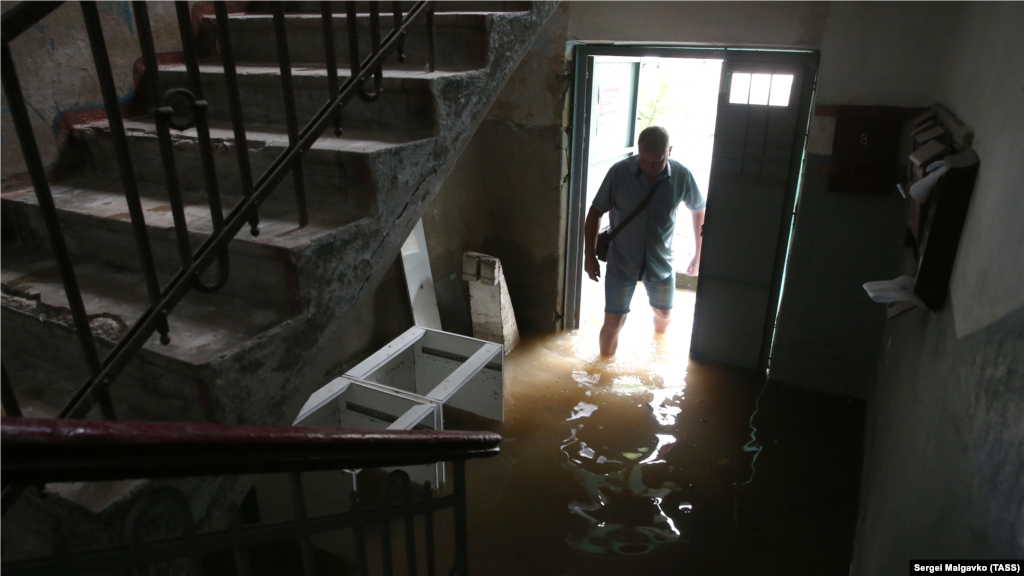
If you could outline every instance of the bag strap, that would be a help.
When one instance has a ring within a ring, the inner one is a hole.
[[[642,202],[621,222],[609,233],[609,240],[614,239],[616,235],[630,223],[640,212],[644,210],[659,187],[658,185],[655,185]]]

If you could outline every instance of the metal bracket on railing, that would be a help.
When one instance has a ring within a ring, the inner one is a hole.
[[[230,265],[227,257],[222,255],[218,260],[218,274],[216,280],[213,284],[207,285],[201,280],[200,275],[206,270],[196,273],[193,283],[193,287],[199,292],[206,293],[212,293],[221,289],[227,282],[230,269]],[[226,251],[223,253],[226,255]]]
[[[189,90],[182,88],[174,88],[167,91],[162,98],[164,106],[158,108],[158,112],[164,116],[169,126],[179,131],[185,131],[197,125],[199,114],[208,109],[208,102],[204,100],[199,100]]]

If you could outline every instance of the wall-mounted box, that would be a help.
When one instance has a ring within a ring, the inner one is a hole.
[[[903,123],[911,114],[918,113],[916,109],[882,106],[838,106],[835,112],[836,120],[828,187],[832,191],[862,194],[887,195],[893,191],[900,174],[898,152]]]

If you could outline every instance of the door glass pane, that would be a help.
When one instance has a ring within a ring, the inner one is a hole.
[[[776,106],[788,106],[789,102],[793,79],[793,75],[777,75],[772,77],[769,105]]]
[[[753,74],[751,80],[749,104],[758,105],[767,105],[769,101],[770,88],[772,75],[768,74]]]
[[[750,74],[734,73],[732,79],[729,102],[733,104],[746,104],[748,99],[748,95],[750,87]]]

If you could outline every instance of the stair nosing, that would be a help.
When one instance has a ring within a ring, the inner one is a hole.
[[[371,156],[404,147],[421,143],[435,138],[436,134],[409,134],[413,139],[401,142],[389,142],[381,140],[363,139],[355,140],[348,137],[334,137],[328,130],[316,140],[310,149],[366,156]],[[286,148],[289,146],[287,132],[269,132],[260,128],[266,128],[266,124],[247,123],[246,138],[250,148],[259,141],[269,148]],[[144,136],[157,137],[156,126],[151,117],[128,119],[123,120],[127,137]],[[94,129],[109,132],[109,120],[103,119],[74,125],[72,130],[78,133],[87,133]],[[210,126],[211,141],[235,142],[233,130],[226,127]],[[198,140],[197,128],[193,127],[187,130],[173,133],[172,139]],[[373,135],[372,131],[350,130],[346,134],[361,134],[366,133]],[[354,144],[358,142],[371,149],[359,149]],[[348,143],[348,146],[329,146],[333,143]],[[225,120],[214,124],[228,124]],[[273,125],[283,130],[283,126]],[[257,129],[251,128],[255,124]]]
[[[51,183],[51,190],[57,212],[96,222],[113,222],[124,226],[124,233],[131,233],[131,219],[114,217],[127,213],[127,203],[122,192],[115,189],[120,183],[112,179],[96,179],[90,184],[99,184],[103,187],[92,187],[82,182],[61,182]],[[297,219],[274,215],[268,217],[264,211],[260,219],[260,235],[254,238],[244,230],[233,238],[232,242],[240,242],[245,248],[243,252],[255,256],[266,250],[284,250],[290,253],[301,251],[311,244],[373,217],[369,214],[347,222],[334,225],[314,225],[292,238],[283,238],[283,234],[270,234],[267,230],[276,230],[278,225],[289,230],[297,230]],[[169,209],[169,201],[157,198],[149,194],[140,194],[140,199],[145,217],[147,230],[165,233],[172,232],[175,228]],[[185,208],[186,214],[190,212],[189,233],[203,241],[214,233],[208,207],[190,199]],[[38,201],[29,189],[4,191],[0,197],[3,201],[31,206],[35,209],[39,209]],[[80,204],[72,204],[66,197],[71,195],[85,195],[99,200],[112,199],[113,203],[102,205],[118,207],[110,210],[90,210]],[[160,189],[159,185],[148,185],[147,188]],[[225,204],[233,204],[235,198],[229,198]],[[67,219],[62,219],[62,224],[68,225]],[[225,216],[231,211],[226,206]],[[161,216],[155,219],[154,214]]]

